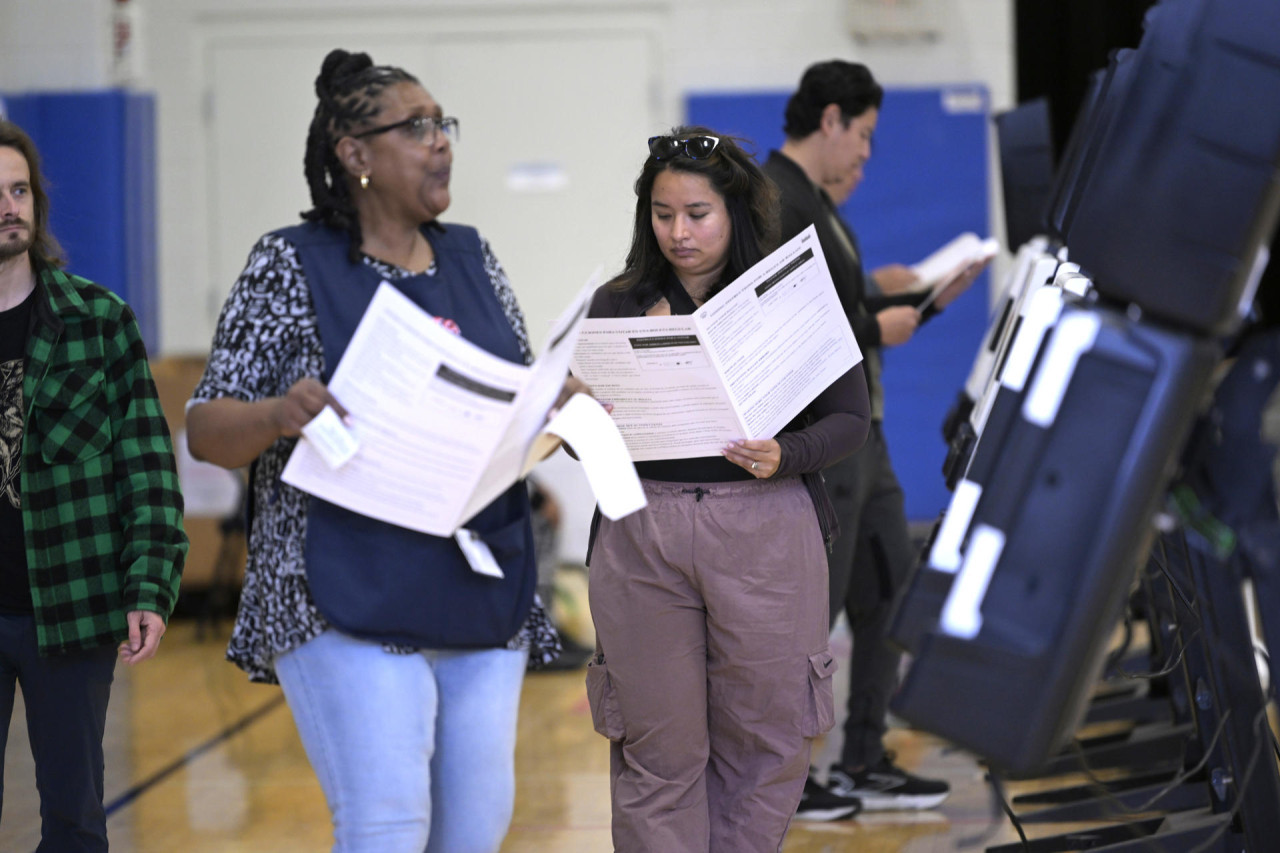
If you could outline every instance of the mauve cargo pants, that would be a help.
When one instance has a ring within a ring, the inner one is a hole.
[[[602,519],[592,555],[590,601],[599,652],[586,673],[595,728],[611,739],[612,838],[618,853],[706,851],[713,853],[777,853],[804,787],[812,738],[831,728],[833,717],[831,674],[836,669],[828,648],[827,558],[812,501],[800,477],[694,485],[643,480],[649,507],[616,522]]]

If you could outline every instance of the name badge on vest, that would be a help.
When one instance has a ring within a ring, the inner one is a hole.
[[[476,573],[501,579],[505,576],[488,546],[480,537],[478,533],[465,528],[460,528],[453,535],[472,570]]]

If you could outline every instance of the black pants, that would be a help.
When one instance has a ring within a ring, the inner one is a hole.
[[[873,422],[863,449],[824,471],[827,486],[842,528],[829,556],[830,617],[833,626],[842,609],[848,617],[853,637],[847,717],[843,729],[842,765],[856,768],[877,763],[884,755],[883,739],[889,700],[896,686],[900,653],[885,641],[895,591],[906,579],[916,559],[916,550],[911,541],[905,516],[903,492],[892,469],[880,422]]]
[[[42,839],[37,852],[107,851],[106,818],[103,805],[104,783],[103,734],[117,651],[111,646],[50,658],[39,657],[33,616],[0,613],[0,766],[3,766],[5,743],[15,698],[15,684],[21,685],[41,807]],[[3,803],[3,785],[0,781],[0,809]]]

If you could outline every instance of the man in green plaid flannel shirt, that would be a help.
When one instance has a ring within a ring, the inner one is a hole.
[[[41,802],[43,851],[107,850],[103,789],[103,732],[116,654],[128,665],[153,657],[176,599],[187,543],[182,526],[182,504],[171,443],[135,319],[123,301],[100,286],[61,271],[61,251],[48,229],[48,201],[41,186],[37,151],[18,126],[0,118],[0,725],[0,765],[17,683],[21,683]]]

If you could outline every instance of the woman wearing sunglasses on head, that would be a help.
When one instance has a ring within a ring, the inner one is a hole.
[[[610,739],[614,846],[619,851],[715,851],[721,853],[778,851],[806,779],[811,739],[832,726],[831,657],[828,651],[826,537],[834,534],[830,505],[818,471],[859,448],[867,432],[869,405],[860,364],[834,383],[775,438],[734,441],[720,456],[638,462],[648,508],[615,522],[600,517],[591,548],[590,604],[599,644],[587,677],[595,727]],[[777,190],[734,140],[700,127],[685,127],[652,139],[638,181],[633,239],[623,272],[594,295],[590,317],[629,317],[689,314],[776,247],[779,232]]]
[[[227,656],[255,681],[280,683],[331,811],[336,851],[461,853],[498,850],[513,812],[516,712],[527,656],[553,655],[556,639],[534,598],[536,575],[527,489],[519,482],[467,523],[482,539],[502,535],[504,547],[492,549],[506,575],[499,580],[471,571],[456,542],[376,521],[314,498],[282,482],[281,474],[302,426],[328,405],[345,414],[326,386],[379,283],[388,281],[447,328],[508,361],[527,364],[530,354],[524,322],[505,273],[485,241],[471,227],[438,222],[450,202],[450,170],[458,126],[414,77],[399,68],[374,65],[367,55],[335,50],[326,57],[315,85],[318,100],[308,137],[305,166],[313,204],[303,224],[268,233],[253,249],[219,319],[212,352],[187,417],[191,453],[229,468],[253,463],[249,554],[244,588]]]

